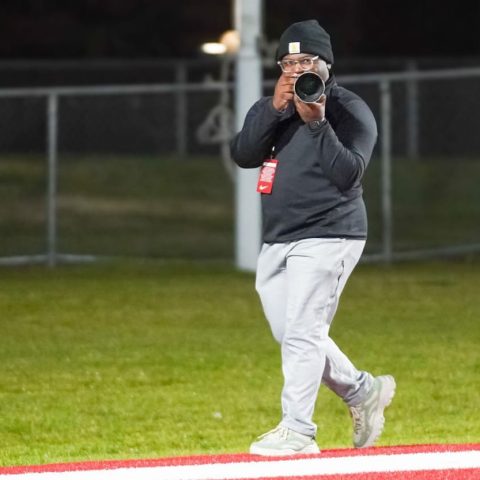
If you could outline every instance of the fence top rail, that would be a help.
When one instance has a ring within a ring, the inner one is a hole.
[[[220,91],[225,87],[225,83],[220,81],[204,81],[206,82],[190,83],[150,84],[128,85],[119,85],[85,86],[17,88],[0,88],[0,97],[25,97],[66,96],[84,96],[107,95],[140,94],[210,91]],[[338,76],[338,82],[344,84],[369,84],[415,80],[436,80],[456,78],[480,77],[480,67],[464,67],[466,68],[430,70],[419,71],[413,70],[398,72],[359,74]],[[273,85],[276,80],[270,80],[263,83],[268,86]],[[229,87],[233,87],[233,82],[228,82]]]
[[[371,83],[392,82],[412,80],[439,80],[443,79],[476,77],[480,76],[480,67],[461,67],[463,68],[447,69],[425,70],[409,70],[401,72],[394,72],[352,75],[343,75],[339,78],[342,83]]]
[[[12,88],[0,89],[0,97],[43,97],[52,95],[57,96],[88,96],[111,95],[138,94],[172,93],[182,91],[211,91],[222,90],[224,83],[213,80],[212,82],[192,83],[149,84],[127,85],[78,86],[58,87]]]

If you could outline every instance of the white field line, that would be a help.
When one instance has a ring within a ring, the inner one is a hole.
[[[461,451],[459,452],[448,452],[355,456],[345,457],[296,459],[277,461],[266,461],[223,463],[195,465],[165,466],[130,468],[121,468],[109,470],[98,470],[9,474],[0,474],[0,479],[5,480],[130,480],[187,480],[252,479],[264,477],[278,477],[379,472],[390,472],[457,469],[470,468],[480,468],[480,451]]]

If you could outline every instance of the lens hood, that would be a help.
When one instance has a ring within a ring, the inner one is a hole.
[[[325,84],[321,77],[317,73],[311,72],[304,72],[298,76],[295,82],[294,87],[294,91],[296,95],[302,102],[307,103],[316,103],[321,97],[325,90]]]

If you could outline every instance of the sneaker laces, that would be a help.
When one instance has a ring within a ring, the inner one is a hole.
[[[277,427],[263,434],[259,437],[257,438],[262,439],[268,436],[274,435],[279,438],[284,439],[286,440],[288,436],[288,428],[281,426],[277,426]]]
[[[361,407],[357,406],[359,407],[350,407],[350,413],[353,420],[354,426],[354,430],[355,434],[358,434],[363,430],[364,426],[364,415],[362,415],[362,411]]]

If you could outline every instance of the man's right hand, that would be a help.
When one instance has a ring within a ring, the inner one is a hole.
[[[293,101],[294,95],[294,85],[297,75],[292,73],[282,73],[278,80],[276,84],[273,98],[272,102],[274,108],[278,111],[284,111],[287,107],[289,103]]]

